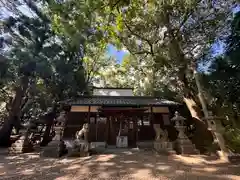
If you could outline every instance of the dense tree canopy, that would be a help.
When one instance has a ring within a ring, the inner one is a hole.
[[[52,103],[76,97],[88,92],[87,84],[85,76],[85,71],[83,65],[83,56],[81,48],[72,45],[72,41],[62,35],[58,35],[53,31],[50,19],[48,18],[47,14],[44,14],[42,8],[38,8],[36,3],[27,0],[23,5],[27,6],[28,11],[34,13],[31,15],[24,13],[20,10],[14,11],[14,15],[3,20],[4,29],[3,42],[5,49],[3,52],[3,58],[2,62],[5,66],[1,70],[1,93],[4,95],[1,103],[4,108],[4,102],[6,106],[4,127],[1,130],[0,138],[5,137],[12,130],[10,129],[26,117],[37,115],[42,111],[46,111],[47,108],[52,106]],[[0,143],[6,143],[2,138]],[[11,7],[15,4],[10,4]]]
[[[210,74],[205,75],[203,79],[205,80],[206,87],[213,98],[213,106],[223,107],[228,106],[231,110],[231,106],[237,112],[239,112],[239,101],[240,103],[239,95],[240,91],[239,90],[240,84],[239,77],[240,79],[239,58],[239,47],[240,49],[239,42],[239,20],[240,14],[236,13],[233,21],[231,27],[231,34],[227,37],[226,41],[226,48],[224,54],[213,59],[210,59],[211,65],[209,70]]]

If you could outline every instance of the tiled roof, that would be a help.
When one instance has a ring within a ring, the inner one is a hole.
[[[89,97],[84,96],[80,98],[79,98],[76,100],[71,100],[67,101],[68,104],[73,105],[115,105],[119,105],[142,106],[147,106],[152,105],[159,106],[163,106],[180,105],[179,103],[172,101],[171,101],[164,99],[156,98],[152,97],[134,96],[125,97],[121,96],[87,96]]]

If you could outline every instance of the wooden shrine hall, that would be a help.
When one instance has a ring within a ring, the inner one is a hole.
[[[175,130],[170,121],[176,109],[181,105],[175,102],[163,99],[146,96],[133,96],[133,89],[127,88],[123,88],[119,89],[115,88],[94,88],[92,96],[84,96],[74,101],[70,101],[66,102],[71,106],[71,111],[68,115],[66,125],[64,132],[64,138],[67,139],[74,138],[76,131],[80,130],[84,123],[89,123],[89,136],[88,138],[90,142],[101,142],[107,144],[105,145],[120,147],[135,147],[144,142],[153,142],[155,137],[155,132],[152,124],[160,124],[162,129],[166,129],[169,135],[169,139],[175,138]]]

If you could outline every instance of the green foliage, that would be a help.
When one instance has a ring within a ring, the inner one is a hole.
[[[196,97],[197,92],[193,74],[194,66],[201,62],[205,53],[209,51],[214,41],[218,38],[224,39],[229,30],[230,25],[228,19],[232,9],[232,1],[214,1],[184,0],[180,1],[174,0],[152,0],[148,1],[136,0],[131,1],[121,0],[108,1],[90,0],[75,0],[61,1],[50,0],[46,1],[40,1],[43,7],[39,8],[33,1],[24,1],[28,7],[34,12],[34,16],[30,17],[18,12],[16,16],[10,17],[4,23],[5,30],[9,33],[12,39],[8,44],[9,49],[3,53],[8,58],[7,62],[0,59],[0,72],[1,78],[0,87],[4,89],[5,97],[13,93],[19,79],[23,75],[29,74],[31,81],[31,85],[26,96],[34,99],[36,107],[46,109],[52,101],[57,101],[77,97],[87,92],[89,84],[96,84],[100,86],[133,87],[136,95],[152,95],[174,100],[180,100],[184,97],[192,96]],[[231,103],[232,107],[239,110],[239,84],[240,74],[238,61],[239,57],[239,14],[237,14],[232,24],[232,31],[227,42],[228,46],[226,56],[214,60],[211,69],[211,74],[203,77],[207,80],[209,89],[208,93],[213,97],[211,103],[223,107]],[[120,48],[126,48],[130,54],[125,56],[122,63],[118,64],[115,59],[109,58],[104,54],[105,48],[109,42]],[[16,10],[15,6],[11,2],[11,9]]]
[[[236,22],[237,22],[240,16],[238,12],[232,22],[231,34],[227,37],[227,45],[226,52],[223,56],[213,59],[212,63],[210,67],[210,74],[204,76],[206,82],[205,87],[207,87],[209,92],[215,99],[212,105],[220,108],[229,107],[228,113],[232,111],[239,112],[240,104],[239,105],[240,99],[240,66],[239,61],[240,53],[240,37],[237,30],[240,26],[236,26]]]
[[[161,91],[161,87],[168,87],[169,91],[173,91],[180,96],[184,96],[184,92],[191,92],[196,95],[196,89],[192,73],[192,64],[196,64],[210,47],[214,41],[221,33],[226,26],[222,25],[228,17],[231,7],[231,2],[222,1],[217,2],[193,1],[186,0],[182,1],[143,1],[135,0],[123,5],[120,3],[116,8],[112,8],[110,13],[107,9],[96,10],[106,13],[107,21],[101,21],[102,27],[104,27],[99,29],[107,32],[106,35],[111,43],[120,44],[127,48],[138,62],[138,71],[145,80],[144,86],[149,88],[144,92],[153,95],[153,92]],[[224,3],[226,8],[218,8],[220,3]],[[187,86],[188,90],[186,91]]]
[[[217,115],[225,117],[228,116],[229,120],[224,122],[227,126],[226,125],[224,135],[227,144],[230,149],[235,152],[240,152],[240,136],[239,123],[240,101],[240,65],[239,61],[240,53],[240,36],[238,32],[239,27],[240,27],[238,22],[240,17],[240,13],[237,13],[234,18],[231,25],[231,33],[226,39],[226,52],[222,56],[211,59],[211,63],[210,70],[209,74],[203,75],[203,80],[205,88],[209,95],[210,99],[209,104],[211,108]]]
[[[237,128],[227,127],[224,136],[226,140],[227,145],[230,150],[236,153],[240,153],[240,129]]]
[[[82,60],[83,56],[81,47],[74,45],[76,44],[63,34],[56,34],[53,30],[51,22],[46,13],[36,7],[33,1],[31,4],[27,4],[28,8],[36,13],[36,16],[28,16],[18,11],[18,16],[7,18],[4,23],[5,27],[5,32],[8,32],[11,39],[10,43],[6,42],[8,49],[2,52],[7,61],[3,61],[6,68],[4,69],[6,72],[1,71],[2,76],[1,81],[1,86],[4,91],[0,94],[6,93],[6,98],[2,100],[7,103],[10,96],[14,96],[15,88],[18,84],[20,78],[27,73],[31,75],[29,87],[23,98],[26,99],[34,103],[30,103],[26,114],[21,114],[24,116],[44,111],[49,107],[51,107],[53,102],[77,97],[88,91],[85,77],[85,73]]]

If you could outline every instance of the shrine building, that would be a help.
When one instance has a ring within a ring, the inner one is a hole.
[[[153,124],[160,124],[161,128],[167,130],[169,141],[174,141],[176,138],[176,131],[170,119],[174,116],[174,112],[182,105],[178,103],[164,99],[147,96],[133,96],[133,88],[93,88],[93,96],[83,96],[79,99],[66,101],[71,106],[71,110],[68,114],[67,120],[64,132],[64,139],[71,139],[75,138],[75,133],[81,129],[84,123],[89,123],[89,136],[88,138],[91,143],[97,142],[101,142],[108,146],[125,147],[130,147],[143,146],[149,144],[151,145],[155,138],[155,133]],[[121,137],[121,143],[119,140]]]

